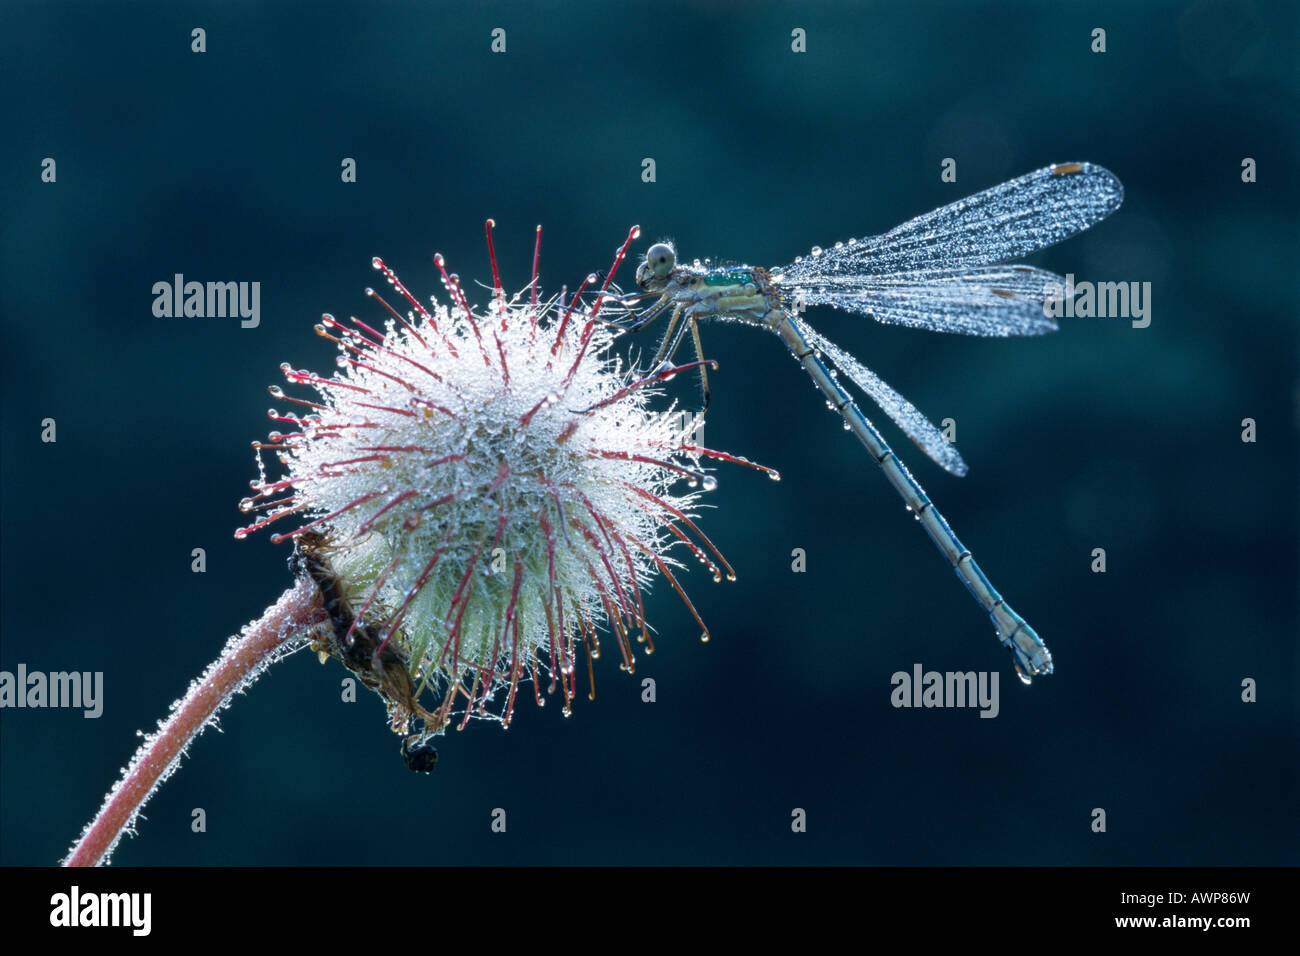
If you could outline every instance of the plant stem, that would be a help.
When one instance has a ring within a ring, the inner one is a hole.
[[[173,705],[173,713],[137,751],[120,781],[110,790],[96,818],[88,825],[63,866],[91,866],[106,863],[125,829],[132,830],[137,814],[154,791],[178,766],[187,747],[229,702],[233,694],[252,684],[270,664],[296,649],[307,630],[326,620],[316,585],[306,578],[284,593],[261,617],[228,641],[220,657],[192,684],[182,701]]]

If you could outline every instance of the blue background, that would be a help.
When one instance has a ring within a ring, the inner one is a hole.
[[[1297,72],[1294,4],[684,4],[680,3],[193,5],[6,4],[0,14],[3,130],[0,296],[3,306],[0,666],[105,672],[105,714],[8,709],[0,722],[0,863],[52,863],[67,850],[136,743],[234,632],[287,587],[286,546],[232,539],[280,361],[329,372],[334,351],[310,331],[322,311],[372,317],[370,256],[383,255],[421,297],[439,289],[430,255],[440,250],[467,281],[489,281],[481,224],[492,215],[507,286],[527,282],[534,225],[543,222],[542,283],[554,290],[606,265],[631,224],[676,240],[683,254],[779,265],[819,244],[868,234],[1047,163],[1088,160],[1113,169],[1128,190],[1122,210],[1097,228],[1031,261],[1081,279],[1152,282],[1152,325],[1080,317],[1045,339],[982,340],[892,328],[824,309],[808,315],[937,421],[952,416],[970,476],[950,478],[880,423],[997,586],[1051,645],[1058,673],[1021,688],[987,623],[871,463],[771,337],[730,325],[704,328],[706,350],[719,361],[706,442],[781,469],[781,484],[725,466],[704,526],[740,571],[732,585],[692,570],[687,586],[714,633],[708,645],[667,586],[650,600],[659,651],[638,673],[657,679],[657,703],[641,703],[639,682],[602,661],[595,703],[520,709],[509,732],[481,722],[443,740],[439,770],[427,779],[404,769],[375,699],[339,703],[340,669],[300,655],[277,667],[200,739],[116,864],[479,864],[484,863],[1248,864],[1297,862]],[[152,316],[152,284],[174,275],[262,282],[262,324]],[[997,670],[1002,712],[892,709],[890,675],[918,663],[941,670]],[[342,157],[357,158],[359,182],[340,183]],[[207,548],[207,574],[190,573],[191,548]],[[190,53],[191,27],[206,28],[208,53]],[[508,810],[508,833],[489,832],[492,808]],[[58,443],[40,443],[42,418],[58,420]],[[38,178],[45,156],[58,160],[57,185]],[[489,52],[492,28],[507,29],[507,53]],[[807,810],[808,833],[791,833],[791,808]],[[808,53],[791,53],[791,28],[806,29]],[[939,181],[944,157],[957,159],[958,183]],[[1107,29],[1107,53],[1090,52],[1092,28]],[[1107,573],[1090,572],[1092,548],[1107,549]],[[1108,811],[1107,833],[1090,832],[1092,808]],[[1258,183],[1240,181],[1245,156],[1258,160]],[[190,832],[192,808],[207,810],[207,833]],[[1256,444],[1239,440],[1244,417],[1259,423]],[[1245,677],[1258,681],[1258,703],[1240,702]],[[641,182],[642,158],[657,160],[657,183]],[[807,550],[807,573],[790,572],[794,547]]]

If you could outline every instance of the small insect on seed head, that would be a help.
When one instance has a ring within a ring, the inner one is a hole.
[[[667,578],[707,637],[706,629],[674,573],[689,555],[707,567],[716,581],[735,572],[694,522],[700,497],[717,483],[697,465],[701,458],[750,463],[691,443],[695,422],[672,406],[656,411],[652,406],[675,367],[643,376],[611,353],[620,329],[599,312],[617,299],[610,283],[638,230],[631,230],[602,283],[590,275],[576,294],[542,297],[538,283],[539,226],[530,284],[508,297],[500,282],[489,219],[487,233],[493,285],[486,309],[471,308],[458,277],[435,255],[448,303],[420,303],[378,257],[372,263],[405,304],[401,312],[372,290],[366,291],[388,314],[382,324],[323,316],[315,331],[337,345],[339,370],[328,377],[281,366],[290,384],[312,386],[314,398],[271,393],[296,407],[269,416],[290,428],[255,444],[260,477],[240,508],[264,514],[236,537],[290,518],[303,522],[271,540],[296,542],[293,572],[318,584],[333,633],[316,649],[343,661],[387,702],[394,730],[407,733],[411,719],[422,720],[425,735],[443,731],[457,715],[463,728],[471,716],[510,722],[520,684],[531,680],[538,705],[543,681],[560,693],[566,715],[577,692],[579,655],[590,677],[603,632],[615,642],[625,670],[633,671],[638,642],[652,650],[643,594],[656,573]],[[408,764],[432,768],[430,753],[403,746]],[[262,452],[270,451],[284,469],[282,478],[267,477]]]

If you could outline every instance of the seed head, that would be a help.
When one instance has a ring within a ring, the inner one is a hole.
[[[537,278],[540,226],[530,285],[508,299],[500,283],[489,220],[487,230],[494,285],[487,310],[471,309],[458,279],[434,256],[450,302],[422,305],[378,257],[372,262],[411,309],[402,315],[371,289],[365,291],[389,312],[381,330],[354,317],[346,324],[326,314],[315,331],[337,344],[339,370],[328,378],[281,365],[289,383],[313,386],[317,400],[289,397],[277,386],[270,393],[304,410],[268,413],[293,429],[255,444],[260,476],[240,508],[267,514],[236,537],[290,517],[306,520],[297,528],[272,537],[312,547],[312,567],[330,579],[322,588],[337,633],[324,644],[386,697],[395,728],[404,731],[409,717],[424,716],[426,732],[440,732],[454,715],[491,717],[509,725],[520,683],[530,679],[539,706],[544,674],[551,694],[560,691],[566,715],[577,692],[578,655],[584,656],[589,680],[603,632],[616,643],[625,670],[635,670],[635,645],[654,651],[642,596],[657,573],[671,582],[707,640],[708,632],[673,571],[689,554],[719,579],[735,572],[694,522],[702,495],[717,484],[700,459],[752,463],[691,444],[699,422],[671,406],[655,412],[661,382],[689,365],[640,374],[610,352],[620,330],[599,316],[615,273],[638,229],[631,230],[601,287],[590,274],[576,293],[540,300]],[[262,450],[271,450],[286,472],[273,481],[265,473]],[[432,712],[417,703],[425,690],[433,692]]]

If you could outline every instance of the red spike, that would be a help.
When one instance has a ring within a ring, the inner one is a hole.
[[[442,541],[415,581],[408,590],[404,600],[398,610],[393,616],[386,631],[381,647],[387,643],[399,626],[409,606],[422,589],[435,569],[447,547],[453,528],[448,530]]]
[[[322,411],[328,411],[329,407],[323,404],[317,403],[287,395],[279,386],[268,386],[268,391],[271,397],[288,401],[307,407]]]
[[[602,286],[591,314],[593,318],[599,313],[603,300],[604,294],[610,285],[632,241],[640,236],[640,225],[634,225],[630,230],[624,243],[618,252]]]
[[[552,356],[557,355],[573,308],[577,305],[583,292],[588,284],[598,278],[594,272],[584,278],[573,298],[563,314],[562,319],[557,329],[554,343],[551,349]]]
[[[634,536],[629,536],[630,540],[656,563],[659,569],[677,592],[690,612],[702,629],[702,636],[707,637],[709,633],[707,628],[686,593],[665,563],[654,551],[650,549]]]
[[[495,221],[489,218],[485,223],[485,232],[491,265],[495,295],[500,303],[504,304],[504,291],[501,284],[492,236],[492,230],[496,225]]]
[[[588,453],[592,457],[601,457],[614,460],[626,460],[649,464],[672,471],[694,481],[701,481],[708,477],[704,473],[685,468],[670,461],[654,458],[649,456],[633,454],[629,452],[617,452],[605,450],[593,449]]]
[[[494,340],[495,340],[498,353],[500,358],[504,385],[509,387],[510,381],[510,377],[505,352],[501,340],[497,334],[493,333]]]
[[[532,325],[536,326],[538,318],[537,313],[537,305],[539,292],[538,285],[540,250],[542,227],[540,223],[536,228],[535,246],[530,281],[530,314]]]
[[[521,670],[518,665],[518,650],[521,626],[518,617],[514,619],[512,648],[511,655],[511,670],[510,687],[503,725],[508,728],[512,719]]]
[[[415,496],[419,493],[417,490],[411,489],[397,496],[368,519],[359,526],[353,538],[359,537],[370,530],[380,517],[398,504]]]
[[[254,531],[259,530],[273,523],[281,518],[300,510],[303,506],[300,504],[269,516],[261,521],[247,527],[236,529],[234,536],[238,539],[242,539]]]
[[[486,364],[490,365],[490,360],[483,344],[481,334],[476,320],[461,289],[458,277],[447,274],[444,257],[438,252],[434,257],[434,261],[457,304],[464,313],[482,352]]]
[[[360,392],[364,394],[372,394],[370,389],[334,379],[326,379],[307,373],[286,369],[284,373],[287,380],[299,384],[311,384],[342,388]]]
[[[636,573],[635,564],[621,537],[616,534],[610,535],[611,523],[599,513],[586,495],[576,486],[571,483],[564,485],[577,495],[601,530],[606,540],[612,544],[616,544],[623,554],[627,565],[632,586],[633,594],[637,607],[637,622],[643,632],[646,628],[644,604]]]
[[[370,587],[370,592],[360,608],[354,616],[351,624],[344,639],[350,639],[359,623],[363,620],[367,611],[380,592],[388,577],[398,564],[406,558],[405,554],[399,552],[378,576]],[[420,691],[414,695],[418,698]]]
[[[584,410],[587,413],[601,409],[629,395],[635,391],[650,384],[670,378],[678,374],[707,364],[716,368],[716,362],[712,360],[701,360],[678,366],[669,367],[654,375],[637,380],[612,394],[607,398]]]
[[[671,514],[693,531],[717,557],[726,569],[731,579],[735,578],[735,572],[721,552],[688,516],[656,495],[644,489],[623,481],[624,486],[629,488]]]
[[[585,615],[579,610],[575,612],[579,620],[583,636],[583,643],[586,658],[590,689],[588,699],[594,702],[595,696],[593,655],[588,638],[589,633],[594,639],[594,630]]]
[[[538,512],[539,523],[544,532],[547,544],[548,590],[547,599],[543,602],[546,612],[552,672],[555,666],[556,635],[554,618],[551,612],[550,600],[554,595],[558,603],[559,588],[557,582],[555,570],[555,540],[552,527],[543,509]]]
[[[375,268],[383,272],[387,279],[402,296],[409,302],[419,315],[427,321],[436,329],[437,327],[433,317],[406,288],[392,270],[386,266],[379,257],[373,257],[372,264]]]
[[[675,450],[701,455],[714,459],[742,465],[768,474],[779,478],[779,474],[776,470],[737,456],[707,448],[690,445],[676,446]]]
[[[383,337],[369,326],[354,316],[349,317],[351,321],[357,325],[380,338],[380,342],[371,342],[338,322],[326,313],[321,319],[332,326],[361,340],[367,346],[369,351],[357,347],[349,343],[341,343],[359,354],[368,355],[372,353],[379,353],[399,359],[419,369],[437,381],[442,382],[444,378],[410,357],[387,348],[382,343]]]
[[[306,531],[325,523],[382,494],[379,490],[362,496],[339,509],[327,515],[284,535],[274,535],[270,538],[273,544],[278,544],[285,540],[296,537]]]
[[[549,396],[544,396],[526,413],[520,419],[520,425],[525,427],[529,425],[532,419],[541,408],[548,404]]]
[[[459,669],[460,632],[462,620],[469,603],[467,587],[472,581],[473,572],[482,554],[486,538],[485,533],[480,538],[449,606],[445,622],[451,624],[450,617],[452,610],[459,606],[451,633],[454,637],[453,664],[451,668],[455,671]],[[450,639],[444,646],[439,662],[441,664],[446,652],[447,644],[451,644]],[[462,597],[467,598],[462,602]]]
[[[402,378],[382,370],[372,365],[349,358],[341,356],[342,361],[353,367],[365,369],[388,379],[404,387],[409,391],[415,392],[416,387]]]
[[[423,347],[429,350],[432,355],[433,350],[414,327],[399,313],[371,288],[365,290],[366,295],[374,298],[380,302],[382,306],[420,342]],[[441,331],[433,317],[429,314],[428,321],[431,327],[439,334],[452,357],[457,357],[458,353],[450,339]],[[353,321],[357,321],[354,317]]]

